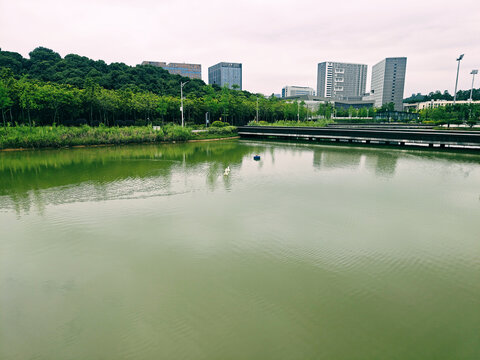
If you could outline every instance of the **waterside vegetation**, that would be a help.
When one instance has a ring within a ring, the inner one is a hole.
[[[77,127],[55,126],[40,126],[32,127],[28,126],[0,127],[0,149],[14,149],[21,148],[30,149],[51,147],[52,148],[93,145],[117,145],[137,143],[151,143],[181,141],[198,140],[217,138],[223,138],[236,136],[236,128],[230,126],[219,128],[213,127],[201,132],[193,132],[191,128],[174,125],[168,125],[158,128],[151,126],[113,127],[102,126],[94,127],[86,125]]]

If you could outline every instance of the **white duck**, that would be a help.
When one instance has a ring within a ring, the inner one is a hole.
[[[228,176],[230,172],[230,167],[229,166],[225,169],[224,174],[224,176]]]

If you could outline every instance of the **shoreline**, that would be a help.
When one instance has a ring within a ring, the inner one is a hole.
[[[30,151],[41,150],[49,150],[62,149],[66,150],[80,148],[106,147],[117,146],[140,145],[166,144],[186,143],[195,142],[204,142],[226,140],[238,139],[241,137],[237,135],[238,136],[221,137],[217,138],[205,139],[195,139],[183,141],[175,140],[171,141],[151,142],[137,142],[118,144],[106,144],[76,145],[72,146],[52,147],[25,148],[10,148],[0,149],[0,152]]]

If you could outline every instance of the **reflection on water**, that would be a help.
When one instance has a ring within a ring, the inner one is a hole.
[[[154,146],[137,146],[75,149],[71,151],[59,150],[34,151],[9,153],[0,153],[0,208],[13,206],[18,210],[29,210],[32,202],[40,209],[47,203],[57,203],[114,199],[144,196],[156,196],[191,191],[192,187],[172,185],[172,181],[180,182],[179,177],[196,177],[197,172],[205,173],[208,186],[212,191],[219,183],[228,188],[230,183],[228,178],[223,179],[219,177],[227,166],[235,166],[241,163],[243,157],[254,152],[262,152],[263,148],[240,146],[236,143],[227,141],[220,143],[201,143]]]
[[[272,142],[228,141],[184,144],[113,147],[0,153],[0,360],[35,359],[371,359],[480,359],[479,325],[480,321],[480,155],[395,149]],[[229,176],[222,175],[227,165],[232,169]],[[261,154],[261,162],[253,161],[254,154]]]

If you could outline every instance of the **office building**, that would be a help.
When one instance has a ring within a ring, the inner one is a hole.
[[[394,57],[392,58],[387,58],[374,65],[372,69],[372,80],[370,96],[375,102],[375,107],[380,107],[385,104],[394,103],[394,107],[395,111],[403,111],[403,100],[407,57]]]
[[[215,84],[221,86],[219,87],[227,86],[231,89],[238,86],[237,90],[242,90],[242,63],[234,63],[222,62],[208,68],[208,83],[211,85]]]
[[[364,95],[366,87],[367,69],[367,65],[361,64],[342,63],[336,62],[323,62],[318,64],[317,81],[317,96],[322,97],[343,100],[361,100],[361,97]]]
[[[309,87],[293,86],[286,86],[282,88],[282,97],[296,96],[303,95],[310,95],[315,96],[314,89],[313,89]]]
[[[150,61],[143,61],[141,65],[150,65],[162,68],[166,70],[171,74],[176,74],[193,79],[201,79],[201,64],[173,63],[160,62]]]

